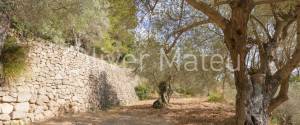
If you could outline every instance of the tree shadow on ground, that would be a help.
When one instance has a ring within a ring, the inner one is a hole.
[[[151,104],[148,104],[128,107],[121,111],[120,114],[126,115],[132,115],[139,114],[139,116],[143,117],[158,117],[166,120],[167,121],[171,121],[174,123],[172,124],[181,125],[233,125],[233,120],[234,112],[233,107],[228,106],[220,103],[210,103],[206,102],[194,103],[176,103],[172,102],[166,109],[159,109],[161,110],[151,108]]]
[[[117,107],[110,109],[106,111],[102,111],[90,113],[86,113],[72,114],[57,118],[51,120],[43,123],[43,125],[53,125],[65,123],[68,123],[71,125],[234,125],[232,122],[232,118],[234,115],[234,108],[225,104],[217,103],[211,103],[203,101],[190,102],[184,99],[176,99],[176,103],[171,101],[171,103],[168,108],[162,109],[152,109],[152,102],[156,100],[149,101],[145,103],[124,107]],[[65,124],[63,125],[69,125]]]

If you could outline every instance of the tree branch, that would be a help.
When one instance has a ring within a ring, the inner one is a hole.
[[[272,89],[270,96],[275,98],[273,98],[272,97],[270,104],[268,108],[268,112],[270,113],[279,106],[283,103],[288,100],[288,99],[289,79],[292,71],[297,67],[298,67],[300,60],[300,3],[299,1],[297,8],[296,6],[297,20],[297,44],[295,48],[295,50],[292,56],[293,57],[289,59],[286,64],[279,69],[272,77],[272,79],[273,83],[271,83]],[[281,28],[280,28],[283,35],[286,34],[283,32],[288,29],[289,25],[291,25],[292,19],[290,23],[290,20],[286,25],[287,28]],[[278,95],[275,97],[274,96],[280,85],[280,90]],[[283,23],[283,22],[277,19],[276,22],[280,21],[280,23]],[[281,27],[284,27],[283,24],[281,24]],[[276,37],[272,39],[276,39]]]
[[[256,28],[257,27],[254,22],[254,20],[251,20],[251,22],[254,34],[256,38],[257,39],[252,40],[254,44],[255,43],[258,47],[259,51],[260,63],[260,68],[258,72],[263,72],[261,73],[267,72],[268,74],[270,70],[268,66],[268,55],[263,45],[263,42],[261,41]],[[271,38],[270,36],[269,41]],[[267,34],[269,33],[267,32],[266,32]]]
[[[194,22],[188,25],[178,29],[179,30],[175,30],[172,34],[173,35],[182,33],[187,31],[198,26],[205,24],[211,23],[211,21],[209,20],[206,20],[202,21]]]
[[[222,29],[224,30],[226,26],[226,23],[229,22],[226,18],[225,18],[217,11],[212,8],[207,4],[204,2],[197,0],[186,0],[186,2],[196,9],[202,12],[207,16],[208,16],[209,20],[210,20]]]
[[[167,41],[173,36],[175,37],[173,42],[172,43],[169,47],[165,48],[165,52],[168,53],[169,53],[172,48],[176,45],[179,38],[183,33],[189,31],[191,29],[204,24],[210,23],[210,21],[208,20],[203,20],[205,21],[194,22],[186,26],[184,26],[174,31],[167,37],[166,41]]]
[[[261,1],[257,1],[253,4],[257,5],[266,4],[270,4],[282,2],[286,2],[290,0],[259,0]]]
[[[255,20],[259,25],[260,25],[261,29],[262,27],[267,36],[270,41],[272,39],[271,35],[270,35],[268,30],[260,20],[253,15],[251,15],[251,18]]]
[[[173,40],[172,44],[164,49],[166,54],[168,54],[177,43],[178,40],[182,34],[183,33],[178,33],[180,34],[175,35],[174,42]]]
[[[272,99],[268,108],[268,112],[270,113],[279,106],[283,103],[288,100],[288,96],[289,84],[289,78],[290,77],[286,78],[283,80],[282,81],[280,84],[280,89],[279,93],[276,97]]]
[[[159,1],[160,0],[157,0],[155,1],[153,7],[150,3],[150,1],[145,1],[145,2],[142,0],[140,0],[140,1],[144,7],[145,7],[149,14],[150,12],[150,14],[153,13],[154,10]]]
[[[149,11],[153,12],[153,10],[154,10],[156,6],[159,1],[160,0],[156,0],[153,6],[152,5],[152,8],[150,4],[151,9],[150,7],[151,10]]]
[[[218,1],[213,4],[215,7],[218,6],[220,6],[226,4],[230,4],[231,1],[230,0],[227,0],[223,1]]]
[[[288,61],[281,69],[276,72],[274,76],[283,79],[289,76],[290,72],[291,72],[299,65],[300,61],[300,1],[297,7],[296,8],[297,13],[296,11],[297,15],[297,44],[295,48],[295,50],[292,56]]]

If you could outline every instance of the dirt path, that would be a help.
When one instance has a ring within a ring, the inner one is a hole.
[[[66,115],[59,118],[55,118],[45,122],[41,123],[36,123],[36,125],[99,125],[223,125],[225,120],[232,117],[234,114],[233,107],[224,104],[218,103],[210,103],[205,101],[205,99],[189,98],[183,99],[173,99],[168,109],[158,110],[150,108],[153,100],[145,101],[138,102],[137,104],[131,106],[115,108],[108,111],[103,111],[95,113],[83,113],[70,115]]]

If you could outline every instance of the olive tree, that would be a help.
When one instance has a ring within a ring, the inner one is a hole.
[[[267,125],[271,112],[288,99],[288,95],[289,79],[293,70],[299,66],[300,60],[300,39],[299,35],[300,31],[300,5],[299,1],[287,0],[216,0],[212,1],[196,0],[178,0],[172,1],[146,0],[144,8],[148,8],[150,15],[157,18],[166,23],[159,25],[165,27],[159,34],[166,32],[171,35],[166,35],[166,48],[173,48],[178,43],[178,39],[193,35],[193,31],[205,27],[215,27],[214,32],[221,32],[222,37],[228,51],[232,62],[232,66],[239,69],[233,72],[234,76],[237,93],[236,98],[236,125]],[[286,45],[284,42],[289,40],[293,41],[293,46],[289,54],[285,57],[284,61],[280,61],[281,54],[276,53],[284,50],[280,44]],[[249,65],[253,53],[257,53],[253,62],[257,65]],[[258,17],[255,15],[266,11],[271,12],[267,15]],[[292,32],[296,32],[297,35],[291,36]],[[294,27],[298,27],[297,30],[290,30]],[[267,21],[262,21],[265,17]],[[264,10],[257,12],[260,9]]]

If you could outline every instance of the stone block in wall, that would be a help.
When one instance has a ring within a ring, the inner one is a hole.
[[[38,101],[45,102],[45,103],[49,102],[49,97],[45,95],[39,95],[37,99]]]
[[[0,121],[7,121],[11,120],[11,118],[9,114],[0,114]]]
[[[41,100],[37,100],[36,103],[37,105],[42,106],[40,105],[45,105],[45,103]]]
[[[44,117],[50,118],[55,116],[55,114],[51,111],[47,110],[49,111],[46,111],[43,113]]]
[[[36,106],[34,113],[37,114],[38,113],[42,113],[44,110],[43,106]]]
[[[45,95],[51,100],[54,100],[55,98],[55,96],[51,93],[49,93]]]
[[[5,121],[4,120],[3,125],[10,125],[10,122],[12,121]]]
[[[82,102],[82,99],[78,96],[73,96],[72,99],[73,102]]]
[[[2,97],[6,95],[6,92],[0,91],[0,97]]]
[[[14,92],[10,92],[9,95],[10,96],[14,98],[17,98],[18,94],[17,93],[13,91]]]
[[[32,121],[39,121],[44,120],[44,115],[41,113],[34,115],[34,120]]]
[[[59,107],[59,104],[55,101],[51,101],[46,105],[50,108],[51,107]]]
[[[24,120],[12,120],[10,123],[10,125],[26,125],[27,122]]]
[[[33,113],[36,108],[36,105],[34,104],[30,104],[30,108],[28,112],[31,113]]]
[[[7,103],[2,103],[4,104],[0,104],[0,114],[3,113],[4,114],[8,114],[12,112],[13,110],[13,106],[12,105]]]
[[[22,93],[18,93],[17,102],[25,102],[29,101],[31,97],[31,93],[29,92],[20,92]]]
[[[11,96],[3,96],[2,98],[2,102],[8,102],[9,103],[16,102],[16,98]]]
[[[15,111],[13,112],[12,112],[11,116],[13,120],[16,120],[25,119],[27,115],[26,116],[26,112]]]
[[[28,102],[24,102],[22,103],[16,103],[14,107],[14,111],[21,112],[28,112],[30,108],[30,104]]]
[[[29,101],[31,104],[35,104],[37,100],[37,96],[35,95],[31,96],[31,97]]]
[[[64,77],[61,73],[57,74],[56,74],[54,78],[57,80],[61,80],[64,79],[65,75]]]

